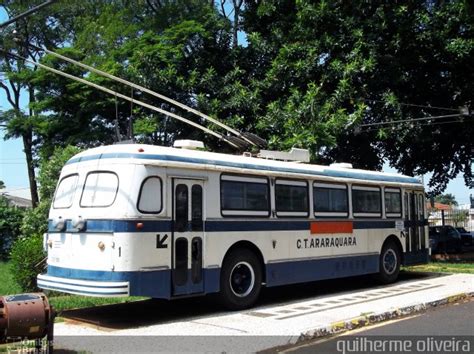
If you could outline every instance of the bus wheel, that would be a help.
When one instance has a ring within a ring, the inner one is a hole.
[[[233,310],[238,310],[251,307],[256,301],[260,293],[262,280],[262,272],[259,260],[253,252],[247,249],[236,249],[225,258],[221,272],[220,283],[220,299],[222,304],[227,308]]]
[[[379,262],[379,272],[377,277],[379,281],[385,284],[391,283],[397,280],[399,274],[400,268],[401,258],[399,249],[393,241],[389,241],[383,246],[382,251],[380,255]]]

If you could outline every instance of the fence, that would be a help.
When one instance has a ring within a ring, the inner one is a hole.
[[[474,231],[474,209],[452,209],[450,210],[437,210],[429,211],[429,216],[428,220],[430,226],[446,225],[450,225],[456,227],[463,227],[469,231]]]

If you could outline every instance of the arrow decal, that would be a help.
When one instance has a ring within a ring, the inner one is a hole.
[[[161,234],[157,234],[156,244],[156,248],[160,249],[161,248],[166,248],[169,246],[166,244],[165,243],[169,235],[165,234],[162,239],[160,235]]]

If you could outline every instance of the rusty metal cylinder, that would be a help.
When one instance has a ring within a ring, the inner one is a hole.
[[[53,332],[51,331],[54,324],[54,316],[53,311],[45,294],[41,293],[30,293],[26,294],[10,295],[0,297],[0,343],[3,343],[12,338],[34,339],[38,338],[42,338]]]

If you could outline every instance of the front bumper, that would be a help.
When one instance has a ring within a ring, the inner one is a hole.
[[[118,297],[129,296],[130,290],[128,281],[122,282],[116,282],[94,281],[55,277],[44,274],[40,274],[37,278],[37,284],[39,288],[47,290],[52,290],[81,295],[101,297]]]

